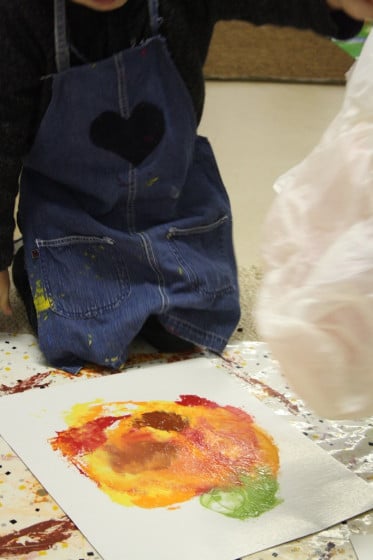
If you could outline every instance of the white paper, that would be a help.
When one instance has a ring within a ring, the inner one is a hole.
[[[0,433],[20,457],[105,560],[161,558],[166,560],[199,558],[205,560],[232,560],[321,530],[365,511],[373,507],[373,487],[352,473],[257,400],[235,379],[203,358],[179,363],[149,367],[95,379],[80,381],[4,397],[0,401]],[[283,500],[278,506],[256,518],[243,521],[225,517],[202,507],[197,498],[181,504],[179,509],[158,508],[149,510],[133,507],[128,508],[115,503],[90,480],[81,474],[52,449],[48,441],[59,431],[66,429],[63,413],[77,403],[90,402],[100,398],[106,401],[173,401],[186,394],[196,395],[212,400],[223,406],[231,405],[242,409],[254,417],[256,423],[273,437],[280,451],[279,497]]]
[[[355,535],[350,538],[352,544],[358,560],[372,560],[373,556],[373,534],[371,535]]]

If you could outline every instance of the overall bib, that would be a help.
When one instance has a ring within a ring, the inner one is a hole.
[[[70,67],[67,37],[65,0],[54,0],[57,74],[53,76],[52,99],[24,164],[20,187],[19,219],[24,238],[26,266],[38,319],[39,346],[52,366],[76,373],[87,361],[117,369],[126,361],[129,345],[150,315],[155,315],[166,329],[179,337],[217,352],[224,348],[239,319],[239,299],[236,267],[233,248],[230,204],[208,141],[196,134],[196,120],[191,98],[168,52],[165,40],[159,33],[158,0],[147,0],[151,35],[140,44],[96,63]]]

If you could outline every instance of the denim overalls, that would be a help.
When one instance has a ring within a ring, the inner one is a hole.
[[[52,98],[29,154],[25,159],[21,182],[19,217],[24,238],[26,266],[37,313],[39,342],[42,351],[53,366],[75,373],[87,362],[118,368],[125,362],[129,345],[150,315],[156,315],[163,326],[177,336],[217,352],[223,350],[239,319],[239,299],[236,267],[233,248],[230,204],[208,141],[196,135],[196,120],[191,98],[168,52],[165,40],[159,33],[158,0],[148,0],[151,36],[140,44],[99,62],[70,68],[66,26],[65,0],[54,0],[57,74],[53,76]]]

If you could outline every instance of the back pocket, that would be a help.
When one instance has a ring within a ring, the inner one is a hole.
[[[232,241],[231,220],[227,214],[212,223],[186,228],[171,227],[168,231],[167,238],[177,261],[180,273],[185,273],[196,290],[207,295],[213,296],[223,292],[230,292],[236,290],[236,268]]]
[[[69,318],[90,318],[118,306],[130,294],[130,286],[127,268],[120,250],[113,239],[106,237],[84,236],[69,236],[50,240],[36,239],[37,251],[37,256],[40,260],[42,276],[42,282],[52,310],[56,313]]]

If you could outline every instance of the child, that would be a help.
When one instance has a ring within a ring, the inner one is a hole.
[[[40,347],[52,365],[75,373],[87,361],[117,369],[126,359],[129,344],[142,329],[160,349],[183,340],[221,352],[239,320],[239,301],[229,202],[207,140],[195,134],[203,110],[204,89],[202,69],[215,23],[219,20],[239,19],[258,24],[292,25],[343,38],[356,34],[362,25],[356,18],[373,17],[373,7],[369,0],[269,0],[261,3],[248,0],[10,0],[0,0],[0,43],[2,47],[0,105],[0,301],[2,312],[10,315],[8,267],[12,260],[13,213],[19,174],[20,198],[18,218],[25,245],[16,257],[12,275],[39,338]]]

